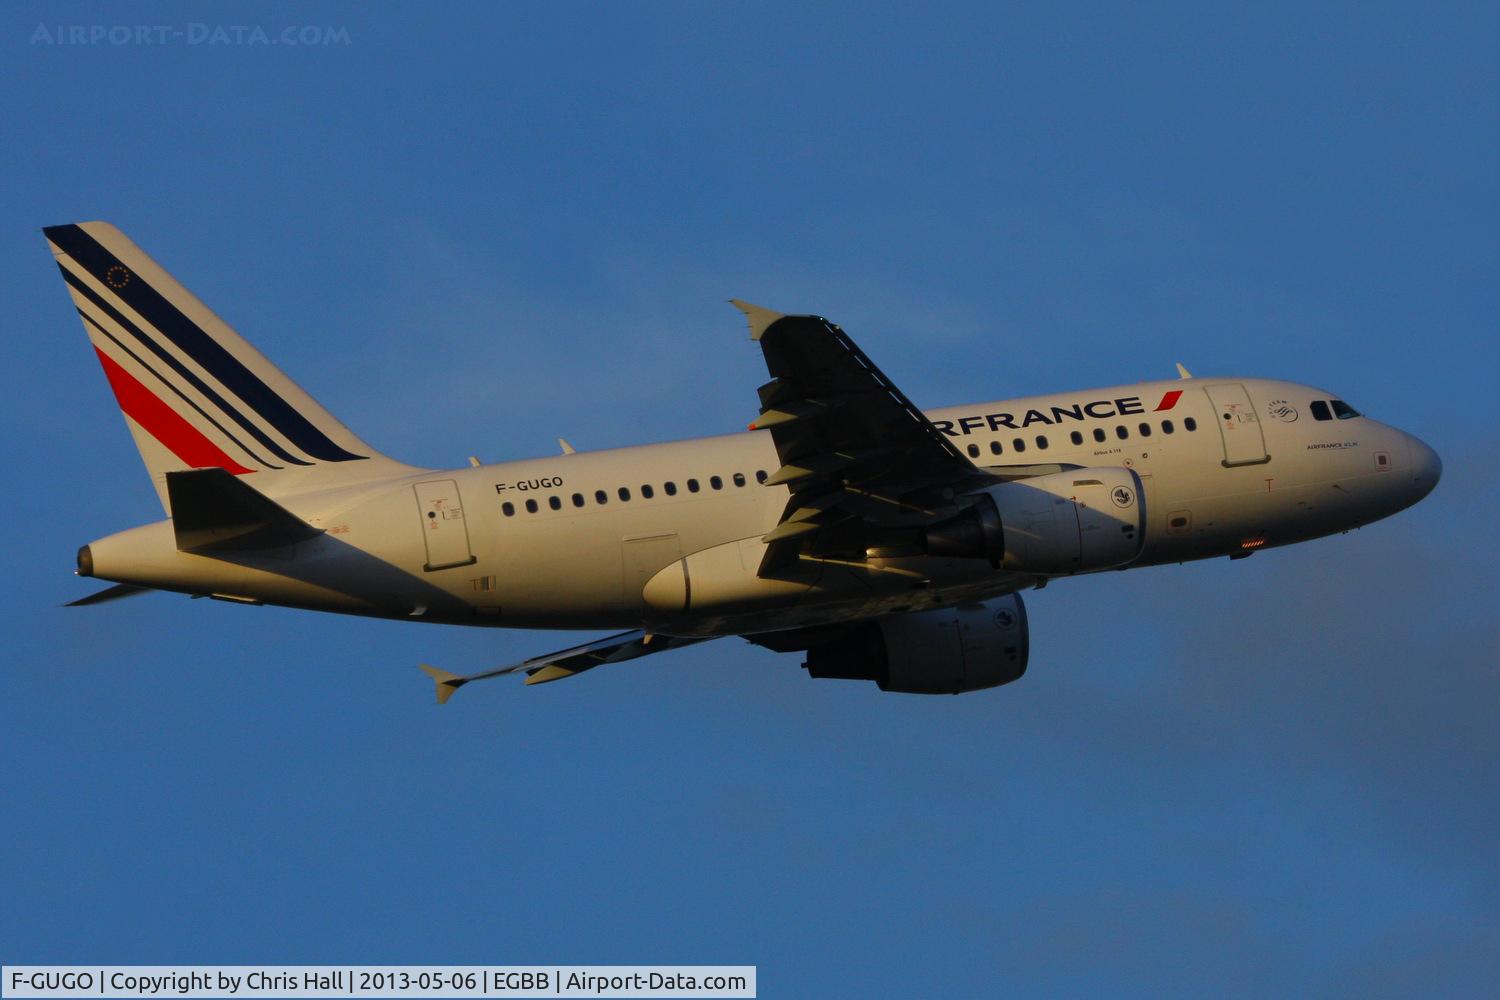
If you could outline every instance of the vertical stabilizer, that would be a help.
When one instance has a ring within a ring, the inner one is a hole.
[[[369,447],[108,222],[93,222],[44,228],[75,306],[165,508],[167,472],[216,467],[238,476],[254,474],[257,490],[269,496],[400,474],[411,470]]]

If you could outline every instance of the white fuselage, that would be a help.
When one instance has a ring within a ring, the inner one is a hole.
[[[326,532],[318,538],[269,553],[209,556],[178,552],[169,520],[115,535],[90,545],[93,574],[114,581],[226,598],[396,618],[503,627],[635,628],[687,635],[769,631],[981,599],[1045,582],[1043,577],[995,569],[984,560],[923,557],[824,565],[810,578],[755,589],[761,537],[778,524],[789,490],[758,483],[780,465],[769,431],[753,432],[411,475],[323,492],[277,496],[278,503]],[[1415,503],[1435,485],[1440,469],[1436,455],[1416,438],[1365,417],[1315,420],[1311,404],[1334,396],[1306,386],[1273,380],[1201,378],[1150,383],[935,410],[926,414],[979,467],[1127,467],[1140,478],[1145,512],[1144,540],[1131,567],[1245,553],[1359,527]],[[720,573],[745,574],[743,595],[689,610],[654,598],[653,579],[683,558],[706,553]]]

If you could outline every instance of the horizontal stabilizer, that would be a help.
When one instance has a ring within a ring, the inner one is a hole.
[[[142,587],[129,584],[119,584],[73,601],[67,602],[64,607],[78,607],[95,605],[138,595],[144,593],[150,592],[152,588]]]
[[[278,548],[316,537],[323,531],[305,522],[221,467],[166,473],[168,501],[178,549],[185,552],[202,553]]]

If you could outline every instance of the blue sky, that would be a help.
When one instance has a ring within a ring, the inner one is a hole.
[[[1500,17],[1484,6],[1116,5],[623,5],[215,7],[14,3],[5,7],[0,260],[9,357],[0,398],[13,526],[5,551],[0,956],[7,963],[757,963],[762,995],[1479,996],[1500,980],[1500,867],[1494,847],[1500,753],[1494,416]],[[1255,556],[1063,582],[1031,597],[1032,664],[1020,684],[951,700],[882,695],[871,685],[808,681],[795,659],[727,641],[533,690],[495,681],[436,709],[419,661],[469,671],[554,649],[570,636],[381,623],[154,596],[92,609],[58,608],[91,588],[70,576],[76,546],[160,513],[45,247],[40,226],[99,217],[116,223],[375,446],[431,466],[550,453],[559,434],[588,449],[729,431],[752,416],[763,367],[728,297],[834,317],[919,404],[945,404],[1194,373],[1280,376],[1323,386],[1432,443],[1446,460],[1442,487],[1419,507],[1359,532]],[[35,41],[37,25],[191,24],[346,28],[347,46],[63,45]]]

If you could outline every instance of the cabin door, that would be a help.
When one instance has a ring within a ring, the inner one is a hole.
[[[1244,386],[1238,383],[1206,386],[1205,391],[1215,408],[1215,417],[1222,439],[1224,455],[1223,465],[1229,467],[1262,463],[1269,460],[1262,429],[1256,411]]]
[[[414,488],[422,522],[427,558],[424,571],[431,571],[474,563],[476,559],[472,553],[457,483],[451,479],[416,484]]]

